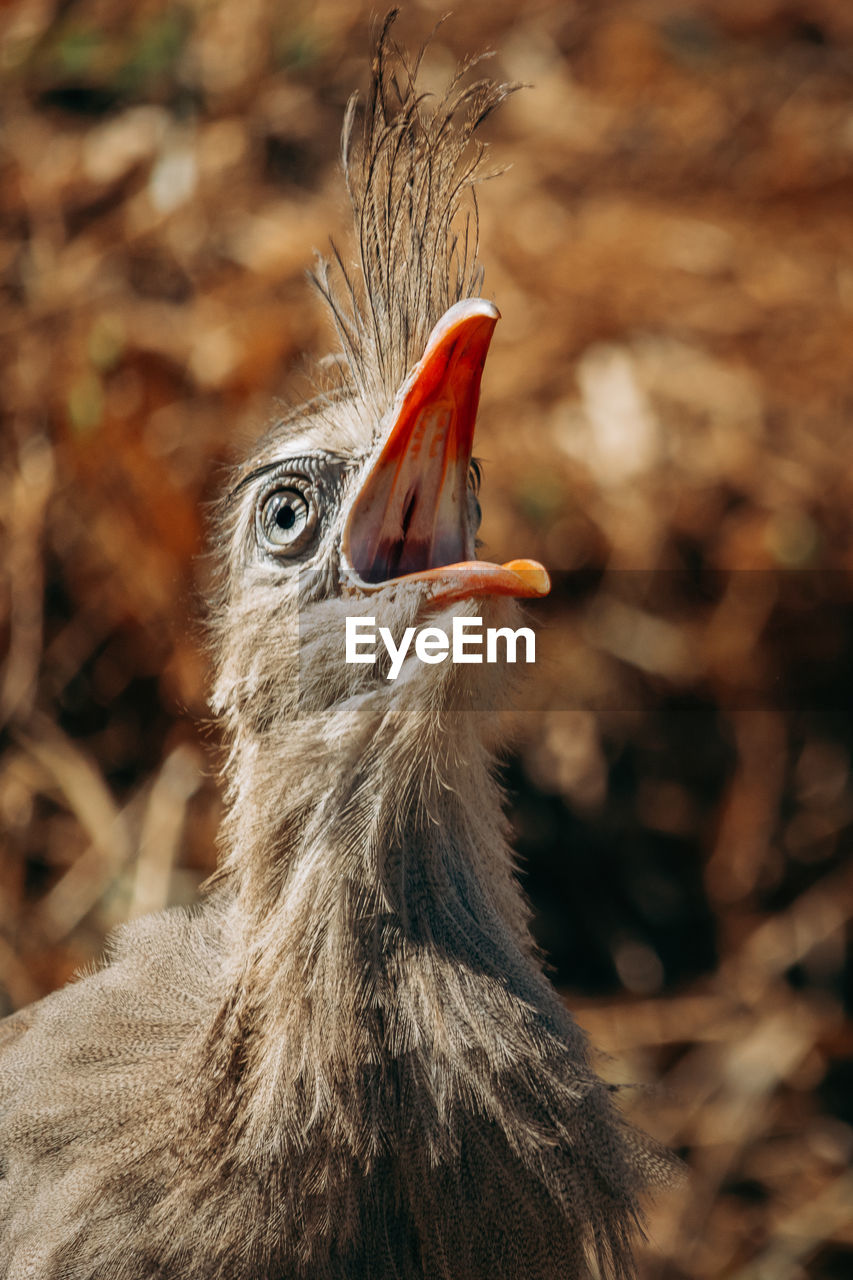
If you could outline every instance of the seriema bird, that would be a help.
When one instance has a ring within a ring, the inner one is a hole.
[[[221,865],[198,910],[169,910],[119,930],[103,966],[1,1024],[0,1036],[0,1276],[5,1280],[312,1280],[429,1278],[538,1280],[631,1274],[639,1192],[667,1161],[620,1119],[611,1092],[593,1071],[583,1035],[540,970],[512,863],[494,770],[495,720],[482,710],[508,673],[499,667],[406,661],[394,682],[380,666],[344,662],[344,617],[371,616],[398,637],[406,627],[480,615],[489,625],[516,625],[516,598],[545,593],[548,575],[532,561],[497,566],[474,559],[478,507],[470,454],[482,369],[499,311],[480,296],[481,273],[459,210],[482,165],[474,130],[509,90],[484,78],[465,87],[461,71],[443,100],[429,107],[403,54],[391,45],[389,15],[374,48],[371,86],[358,142],[353,102],[343,130],[343,161],[355,219],[358,268],[322,265],[318,277],[341,342],[337,384],[272,428],[234,477],[219,520],[220,587],[212,608],[215,703],[228,744]]]

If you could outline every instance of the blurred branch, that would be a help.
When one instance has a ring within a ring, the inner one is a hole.
[[[101,898],[131,858],[134,849],[126,810],[120,812],[95,762],[52,723],[39,716],[31,723],[29,736],[20,735],[21,744],[44,769],[90,838],[90,846],[43,898],[37,908],[37,920],[49,941],[55,942],[70,932]]]
[[[189,746],[179,745],[165,760],[151,788],[143,821],[132,901],[129,914],[131,918],[162,909],[168,904],[171,874],[177,860],[189,802],[203,781],[202,763],[198,752]]]
[[[0,691],[0,722],[4,723],[13,718],[26,720],[34,705],[42,649],[43,561],[41,546],[45,515],[54,484],[54,463],[52,447],[41,435],[31,435],[20,448],[19,470],[11,482],[6,511],[7,543],[6,561],[9,585],[9,646]]]

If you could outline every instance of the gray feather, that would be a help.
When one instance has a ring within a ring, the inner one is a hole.
[[[629,1276],[642,1187],[665,1179],[669,1158],[627,1127],[591,1064],[583,1035],[541,972],[515,872],[494,769],[500,722],[474,709],[471,668],[412,668],[395,683],[341,660],[342,617],[377,604],[342,598],[336,589],[342,520],[382,430],[395,392],[444,309],[480,289],[475,232],[452,229],[483,160],[474,129],[509,90],[484,79],[466,89],[457,78],[445,99],[427,109],[412,68],[391,48],[388,21],[379,36],[358,143],[354,106],[346,114],[343,149],[358,246],[358,269],[319,277],[336,322],[348,372],[345,391],[321,398],[273,428],[236,475],[219,520],[220,586],[212,606],[213,702],[224,729],[226,802],[219,871],[197,911],[171,910],[119,930],[102,967],[0,1025],[0,1277],[4,1280],[339,1280],[343,1279],[542,1280]],[[258,551],[256,521],[265,485],[281,466],[304,472],[320,507],[317,542],[293,565]],[[390,592],[383,617],[396,631],[417,620],[423,601],[416,587]],[[492,598],[453,605],[444,617],[480,613],[492,625],[512,625],[515,603]]]

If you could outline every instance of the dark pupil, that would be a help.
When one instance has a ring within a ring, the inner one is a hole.
[[[293,505],[289,502],[283,502],[277,508],[275,515],[275,522],[280,529],[284,530],[288,530],[292,528],[296,519],[296,514]]]

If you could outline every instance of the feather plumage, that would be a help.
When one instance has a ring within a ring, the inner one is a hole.
[[[428,112],[412,68],[392,49],[387,20],[378,38],[360,142],[354,144],[355,107],[346,114],[343,151],[359,252],[359,271],[321,276],[349,368],[347,394],[322,399],[269,433],[237,475],[220,521],[221,582],[212,620],[216,708],[227,740],[221,870],[197,911],[169,911],[120,930],[102,967],[4,1024],[0,1074],[0,1277],[4,1280],[341,1280],[345,1277],[517,1280],[629,1276],[642,1185],[664,1179],[669,1159],[625,1125],[590,1062],[584,1037],[540,971],[513,865],[494,767],[495,718],[474,710],[471,668],[409,668],[397,683],[342,661],[343,615],[376,610],[397,630],[420,619],[427,599],[417,575],[377,594],[346,598],[339,589],[343,523],[382,439],[397,389],[447,307],[481,288],[474,231],[454,232],[463,196],[482,169],[482,152],[473,140],[477,124],[510,90],[485,79],[464,88],[461,72],[442,101]],[[317,529],[303,554],[292,560],[263,544],[262,505],[276,484],[316,505]],[[449,604],[435,621],[482,613],[499,626],[513,622],[515,603],[492,597]]]
[[[314,278],[330,308],[350,384],[364,403],[384,411],[424,346],[431,329],[455,301],[480,295],[484,275],[478,259],[476,184],[491,175],[485,168],[485,145],[475,137],[478,127],[517,86],[481,78],[469,84],[469,74],[485,55],[470,58],[461,64],[442,98],[436,102],[418,87],[418,73],[426,45],[412,62],[390,36],[397,10],[386,16],[375,45],[369,93],[363,106],[357,93],[350,98],[342,132],[341,156],[356,237],[357,265],[349,269],[334,244],[330,260],[319,259]]]

